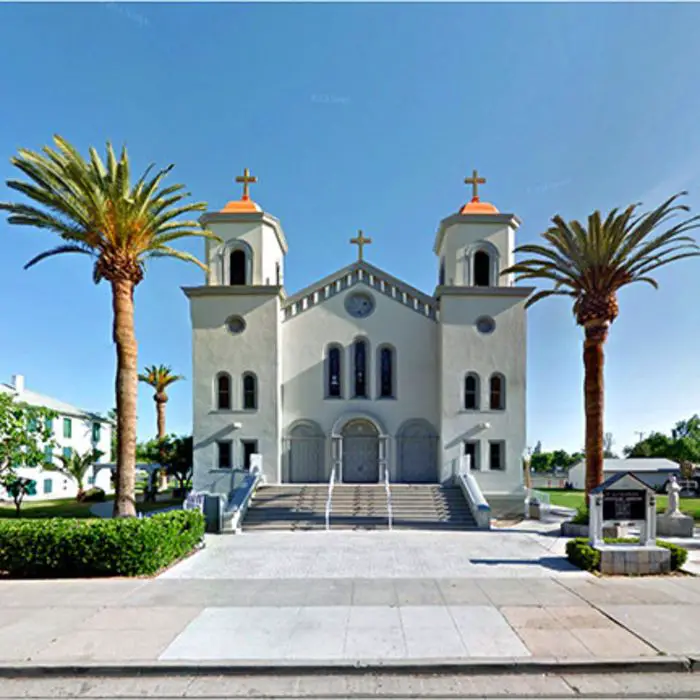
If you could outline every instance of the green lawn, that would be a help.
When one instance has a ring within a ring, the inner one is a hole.
[[[57,499],[41,501],[25,501],[22,505],[20,513],[21,518],[39,519],[56,517],[79,518],[91,518],[90,508],[95,503],[79,503],[73,498],[68,499]],[[137,510],[144,513],[175,505],[181,504],[183,499],[172,499],[172,492],[165,492],[159,495],[159,500],[153,503],[137,502]],[[0,519],[16,517],[16,511],[13,504],[2,503],[0,507]],[[114,500],[114,495],[108,495],[105,500],[110,501]]]
[[[550,489],[544,488],[540,490],[549,494],[551,503],[555,505],[577,509],[584,503],[584,492],[562,489]],[[681,498],[680,507],[681,511],[693,517],[696,521],[700,521],[700,498]],[[665,495],[657,495],[657,512],[664,512],[668,503],[668,497]]]

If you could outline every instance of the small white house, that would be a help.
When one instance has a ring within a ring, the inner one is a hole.
[[[13,375],[12,384],[0,383],[0,391],[14,395],[16,401],[48,408],[59,414],[52,422],[53,439],[56,444],[54,448],[47,447],[45,451],[47,458],[52,456],[55,463],[59,462],[57,455],[62,454],[67,456],[75,452],[82,454],[94,449],[102,453],[99,463],[108,461],[110,457],[112,428],[111,421],[100,415],[83,410],[59,400],[26,389],[24,377],[20,375]],[[16,472],[20,476],[36,480],[36,496],[26,496],[26,501],[76,497],[78,488],[76,482],[57,472],[48,471],[40,467],[17,467]],[[88,473],[85,488],[98,487],[109,493],[113,492],[109,468],[93,468],[92,473]],[[0,486],[0,499],[9,497]]]
[[[651,487],[656,489],[664,485],[671,475],[680,476],[680,468],[678,464],[666,458],[631,458],[627,459],[605,459],[603,479],[605,480],[618,473],[629,472]],[[568,480],[574,489],[585,490],[585,459],[570,467],[568,474]]]

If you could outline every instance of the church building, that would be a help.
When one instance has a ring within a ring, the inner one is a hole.
[[[219,235],[223,243],[206,242],[205,258],[209,268],[205,285],[183,289],[190,302],[193,350],[193,381],[194,489],[201,491],[226,489],[233,468],[248,468],[252,454],[260,454],[267,484],[328,482],[333,470],[338,483],[381,483],[387,470],[391,482],[451,483],[461,466],[468,463],[489,503],[522,503],[522,458],[526,443],[526,315],[524,305],[533,288],[520,287],[500,272],[512,264],[518,218],[480,200],[477,187],[486,181],[475,173],[464,181],[473,187],[472,200],[439,223],[434,239],[436,286],[432,293],[424,292],[365,261],[366,247],[372,241],[361,232],[350,241],[357,246],[357,261],[290,295],[284,287],[284,264],[288,246],[281,222],[250,199],[249,185],[257,181],[247,170],[236,180],[243,183],[243,197],[201,217],[202,225]]]

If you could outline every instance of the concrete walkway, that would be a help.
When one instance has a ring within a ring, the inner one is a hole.
[[[700,578],[678,576],[661,578],[598,578],[571,568],[561,557],[565,542],[525,523],[510,531],[447,533],[382,532],[259,533],[207,537],[207,547],[155,579],[127,580],[0,581],[0,662],[18,667],[24,664],[169,663],[199,664],[204,662],[289,664],[424,663],[479,661],[621,661],[689,657],[700,654]]]

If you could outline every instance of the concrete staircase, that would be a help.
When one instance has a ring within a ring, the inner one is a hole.
[[[312,530],[325,529],[325,512],[328,489],[327,484],[285,484],[276,486],[265,486],[258,488],[243,523],[243,531],[276,530]],[[449,530],[464,530],[476,528],[476,524],[460,489],[433,484],[392,484],[391,491],[394,529]],[[331,530],[388,529],[388,522],[386,493],[383,485],[369,484],[336,484],[333,491],[331,518]]]

